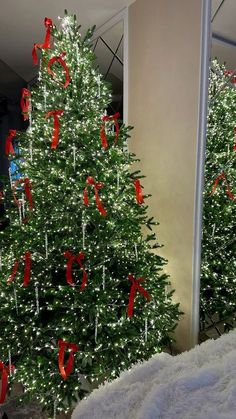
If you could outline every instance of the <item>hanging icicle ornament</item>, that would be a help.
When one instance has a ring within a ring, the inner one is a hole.
[[[15,307],[17,315],[18,315],[18,307],[17,296],[17,292],[16,287],[14,284],[13,291],[14,295]]]
[[[17,201],[19,202],[18,206],[19,216],[19,223],[21,226],[22,222],[22,205],[21,200]]]
[[[102,97],[101,96],[101,81],[100,76],[99,74],[97,78],[98,90],[98,98]]]
[[[29,147],[30,159],[31,163],[33,160],[33,153],[32,140],[30,139]]]
[[[58,401],[54,400],[53,411],[53,419],[56,419],[57,413],[57,402]]]
[[[48,259],[48,236],[46,232],[45,235],[45,258]]]
[[[119,194],[120,184],[120,176],[118,171],[117,173],[117,194]]]
[[[73,165],[75,171],[76,165],[76,148],[74,143],[72,147],[73,153]]]
[[[98,328],[98,314],[97,312],[95,319],[95,343],[97,343]]]
[[[44,109],[46,112],[47,108],[47,89],[45,84],[43,87],[44,104]]]
[[[103,282],[102,281],[103,286],[103,290],[105,290],[105,286],[106,272],[106,268],[104,264],[103,266],[103,272],[102,276]]]
[[[8,353],[9,367],[9,374],[11,378],[12,375],[12,361],[11,354],[11,350],[9,349]]]
[[[40,311],[39,308],[39,293],[38,286],[39,285],[35,284],[35,292],[36,308],[36,312],[38,315]]]
[[[138,254],[137,245],[135,242],[134,246],[135,252],[135,256],[137,262],[138,260]]]
[[[10,166],[8,170],[10,185],[12,189],[13,180],[12,182],[11,170]]]
[[[212,230],[212,238],[214,238],[215,232],[216,224],[214,224]]]
[[[85,248],[85,237],[86,229],[86,225],[83,221],[82,226],[82,239],[83,251]]]
[[[0,270],[2,270],[2,250],[0,250]]]
[[[148,320],[149,319],[145,318],[145,342],[147,342],[148,336]]]
[[[25,218],[25,197],[24,193],[22,193],[21,206],[19,208],[21,207],[22,209],[22,216],[24,220]]]
[[[228,142],[227,149],[227,155],[231,154],[230,153],[230,144]]]
[[[42,78],[42,60],[40,57],[39,64],[39,70],[38,77],[38,81],[41,82]]]

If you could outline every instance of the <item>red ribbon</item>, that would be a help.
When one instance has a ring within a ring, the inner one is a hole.
[[[63,379],[66,380],[67,378],[71,373],[73,368],[74,360],[74,353],[78,351],[79,347],[75,344],[70,343],[66,341],[60,339],[58,342],[59,349],[58,356],[58,364],[60,373]],[[68,360],[65,367],[64,363],[65,349],[67,347],[70,351]]]
[[[20,104],[22,112],[24,119],[24,121],[29,119],[29,115],[30,95],[30,91],[28,89],[24,88],[22,90],[22,94]]]
[[[6,139],[5,148],[5,152],[7,156],[10,154],[14,155],[15,154],[14,149],[12,143],[13,138],[16,136],[17,131],[12,129],[10,129],[8,135]]]
[[[136,194],[136,199],[138,204],[142,204],[144,203],[144,199],[143,198],[141,185],[139,180],[135,180],[134,183]]]
[[[46,32],[45,39],[43,44],[34,44],[34,46],[32,52],[33,61],[36,66],[38,64],[37,49],[37,48],[42,49],[49,49],[50,47],[50,37],[53,25],[53,24],[52,20],[46,17],[45,16],[44,23],[46,28]]]
[[[27,287],[29,283],[30,278],[31,264],[31,255],[30,251],[26,251],[23,257],[23,259],[25,263],[24,270],[23,287]],[[12,272],[7,281],[8,286],[14,280],[18,270],[19,264],[19,260],[16,260],[12,270]]]
[[[235,197],[231,191],[224,172],[222,172],[216,179],[215,181],[211,192],[210,195],[213,195],[215,192],[218,184],[220,180],[223,180],[225,182],[226,186],[226,193],[228,197],[232,200],[235,200]]]
[[[81,292],[85,287],[87,282],[87,274],[84,267],[82,263],[82,261],[85,257],[85,254],[81,252],[77,255],[73,255],[70,251],[66,251],[64,254],[64,257],[68,259],[67,264],[66,275],[66,279],[68,284],[73,286],[74,284],[74,282],[72,276],[72,266],[74,262],[77,262],[80,268],[83,272],[82,283],[80,288]]]
[[[0,371],[2,372],[1,375],[1,380],[2,382],[1,389],[0,404],[3,404],[5,400],[7,392],[8,386],[8,376],[10,372],[10,370],[14,370],[14,365],[9,366],[11,367],[6,367],[2,361],[0,361]]]
[[[56,77],[55,73],[51,70],[51,66],[52,66],[54,62],[59,62],[62,66],[65,72],[65,82],[63,85],[64,88],[68,87],[69,84],[71,79],[70,78],[69,70],[67,66],[65,60],[64,62],[63,57],[67,54],[64,52],[59,56],[58,56],[51,58],[48,62],[48,67],[47,69],[49,74],[53,76],[54,78]]]
[[[151,296],[148,293],[140,284],[144,279],[145,278],[139,278],[136,280],[133,275],[128,275],[129,280],[132,282],[129,299],[128,307],[127,311],[128,317],[132,317],[133,315],[133,310],[135,295],[136,291],[138,291],[149,301],[151,300]]]
[[[56,149],[58,145],[59,131],[60,124],[59,123],[59,116],[61,116],[64,112],[64,110],[55,110],[47,113],[45,117],[46,119],[52,116],[53,116],[54,120],[54,125],[52,137],[51,149]]]
[[[27,201],[28,199],[29,205],[29,210],[32,211],[33,207],[33,200],[31,192],[32,187],[30,182],[29,178],[21,178],[23,179],[18,179],[14,184],[12,190],[13,190],[13,194],[14,200],[17,206],[19,207],[21,206],[21,202],[17,199],[16,194],[16,188],[19,184],[23,183],[26,196]],[[26,217],[23,221],[27,221]]]
[[[120,115],[121,114],[117,113],[111,116],[104,115],[102,118],[102,122],[103,120],[104,122],[101,127],[100,132],[100,136],[102,144],[102,146],[105,150],[108,146],[108,143],[105,130],[105,122],[108,121],[113,120],[116,128],[116,134],[114,144],[117,144],[119,133],[119,124],[117,120],[120,116]]]
[[[231,76],[233,73],[233,71],[229,70],[225,70],[224,73],[225,76]],[[235,84],[236,82],[236,76],[235,74],[231,80],[231,82]]]
[[[89,176],[88,176],[86,180],[86,183],[94,187],[94,191],[96,203],[98,209],[101,214],[101,215],[105,217],[107,215],[107,211],[104,208],[100,199],[98,192],[98,190],[102,189],[103,185],[103,183],[99,182],[95,183],[94,178]],[[83,197],[84,205],[89,205],[88,193],[88,189],[86,186],[84,189],[84,195]]]

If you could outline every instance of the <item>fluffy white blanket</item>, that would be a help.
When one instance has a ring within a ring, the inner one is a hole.
[[[190,351],[174,357],[164,353],[153,356],[150,360],[135,366],[128,371],[122,373],[120,377],[113,382],[105,384],[93,392],[89,397],[78,404],[72,415],[72,419],[236,419],[236,330],[216,340],[210,340],[196,347]]]

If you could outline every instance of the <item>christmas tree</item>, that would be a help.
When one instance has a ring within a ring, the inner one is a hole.
[[[235,105],[236,101],[235,78],[234,74],[226,69],[224,65],[219,65],[215,59],[211,65],[209,92],[209,104],[205,172],[205,181],[203,223],[202,259],[201,288],[201,318],[203,322],[207,320],[210,325],[216,321],[220,321],[228,318],[232,320],[235,316],[236,306],[236,261],[235,257],[236,251],[236,164],[236,110]]]
[[[84,37],[80,35],[75,16],[65,14],[58,30],[50,19],[45,18],[46,34],[44,43],[34,45],[33,58],[36,65],[41,55],[38,86],[30,91],[23,89],[21,103],[24,120],[29,119],[29,130],[25,133],[10,131],[6,141],[6,152],[10,160],[17,162],[20,178],[5,187],[4,198],[11,197],[5,212],[11,223],[1,234],[1,314],[0,357],[5,389],[7,382],[21,382],[24,387],[24,398],[36,398],[50,414],[68,410],[70,406],[100,382],[113,378],[137,361],[146,359],[169,343],[179,315],[178,305],[171,301],[172,292],[165,292],[169,281],[162,269],[166,261],[152,250],[160,247],[153,232],[142,234],[141,229],[151,228],[158,223],[148,217],[138,170],[132,173],[129,166],[139,160],[126,149],[130,128],[120,123],[118,114],[107,116],[106,110],[111,99],[110,89],[93,65],[94,59],[90,41],[93,31],[89,29]],[[16,141],[18,153],[13,149]]]

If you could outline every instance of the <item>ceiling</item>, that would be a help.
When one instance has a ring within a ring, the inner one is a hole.
[[[212,42],[212,58],[217,57],[220,62],[223,63],[225,62],[228,69],[236,70],[236,26],[235,22],[236,14],[236,0],[212,0],[212,35],[213,33]]]
[[[8,0],[1,3],[0,16],[0,59],[21,77],[28,82],[34,77],[37,70],[33,65],[31,53],[33,44],[38,42],[42,42],[45,33],[44,22],[45,16],[50,17],[56,25],[59,23],[58,16],[63,16],[65,7],[71,13],[76,14],[78,22],[82,25],[82,32],[95,24],[98,28],[124,8],[136,0],[37,0]],[[1,70],[1,78],[4,77]]]

